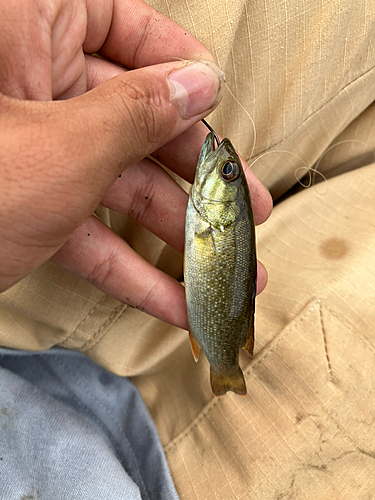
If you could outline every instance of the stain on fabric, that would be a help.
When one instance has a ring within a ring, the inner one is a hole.
[[[8,418],[10,420],[14,419],[13,418],[12,410],[11,409],[7,407],[3,407],[1,411],[1,414]]]
[[[375,459],[375,452],[373,451],[367,451],[361,448],[357,448],[358,452],[360,452],[360,453],[369,457]]]
[[[29,494],[23,495],[20,498],[20,500],[40,500],[41,498],[39,490],[35,490],[35,491]]]
[[[288,490],[282,493],[279,493],[276,498],[276,500],[290,500],[293,498],[295,498],[294,491],[294,486],[296,478],[296,477],[295,473],[291,478],[291,481]]]
[[[348,241],[344,239],[340,238],[329,238],[331,239],[324,240],[320,246],[320,249],[323,256],[324,257],[331,260],[339,260],[345,257],[348,252],[350,247]]]
[[[0,424],[2,429],[7,429],[10,424],[10,423],[12,420],[12,414],[11,410],[7,407],[3,407],[1,410],[1,416],[4,416],[4,418],[1,418],[1,420]]]
[[[328,469],[326,464],[322,464],[318,465],[309,463],[308,464],[304,464],[304,467],[308,469],[313,469],[322,472],[327,472],[327,468]]]
[[[279,381],[266,367],[262,365],[258,365],[254,371],[254,373],[260,381],[264,384],[270,389],[273,394],[282,394],[286,391]]]
[[[303,420],[304,420],[306,416],[307,415],[303,413],[299,411],[298,411],[295,417],[295,421],[297,425],[298,424]]]
[[[105,386],[109,385],[113,379],[112,379],[111,375],[106,373],[102,373],[101,375],[100,373],[99,379],[100,383]]]

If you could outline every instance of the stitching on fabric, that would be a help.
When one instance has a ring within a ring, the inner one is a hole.
[[[308,317],[318,304],[319,308],[321,304],[321,299],[316,299],[311,306],[290,328],[286,327],[272,340],[269,347],[267,346],[252,360],[246,370],[244,370],[245,375],[249,375],[253,368],[267,357],[287,335],[293,331],[301,321]],[[208,414],[216,405],[223,401],[223,398],[214,398],[216,399],[211,399],[185,430],[181,431],[173,440],[164,447],[165,454],[168,454],[171,448],[180,443]]]
[[[62,379],[56,374],[52,370],[42,359],[39,360],[45,365],[50,373],[59,380],[62,385],[70,392],[75,400],[81,407],[85,408],[92,417],[99,425],[109,437],[116,450],[118,451],[124,462],[127,462],[117,443],[110,431],[74,393],[71,390],[68,385],[64,383]],[[139,476],[148,498],[150,498],[148,493],[149,493],[143,480],[142,473],[137,457],[132,448],[131,444],[126,436],[117,420],[110,414],[104,404],[98,399],[93,394],[86,386],[82,386],[82,380],[76,379],[76,384],[84,388],[87,393],[94,399],[113,420],[120,433],[123,437],[126,444],[130,450],[137,465]],[[76,376],[69,367],[56,355],[51,355],[56,358],[56,362],[60,364],[65,370],[69,374],[73,377]]]
[[[115,323],[124,313],[128,307],[126,304],[121,304],[115,309],[107,319],[95,333],[79,348],[79,351],[83,352],[93,347],[99,342],[102,337],[101,333],[105,333],[105,329]]]
[[[246,158],[244,162],[248,162],[252,159],[276,147],[285,141],[293,137],[293,135],[300,131],[307,121],[311,119],[329,104],[340,96],[340,93],[347,92],[349,87],[357,82],[370,73],[375,70],[375,66],[373,66],[364,73],[363,73],[353,80],[347,84],[341,89],[330,99],[323,104],[316,110],[302,121],[295,130],[288,135],[289,136],[284,137],[279,141],[273,144],[267,148],[259,152],[252,158]]]
[[[352,324],[347,324],[344,319],[343,319],[336,313],[323,304],[321,308],[326,310],[327,311],[334,317],[338,320],[339,320],[341,324],[349,330],[350,332],[355,333],[355,328]],[[371,353],[375,355],[375,349],[373,345],[369,339],[365,336],[364,335],[362,331],[361,332],[361,339],[362,341],[366,341],[366,344]]]
[[[336,415],[331,411],[329,414],[329,418],[332,420],[339,430],[339,431],[343,433],[353,447],[354,448],[354,452],[358,452],[359,448],[358,449],[358,444],[355,439],[351,435],[349,430],[338,421]],[[353,326],[349,324],[349,325],[334,312],[326,306],[320,301],[320,310],[325,310],[339,321],[343,326],[343,327],[348,329],[351,333],[356,334]],[[375,355],[375,351],[370,341],[362,334],[361,341],[366,340],[366,347],[368,347],[371,352]]]
[[[331,360],[328,351],[328,345],[326,333],[326,330],[324,326],[323,316],[322,309],[322,304],[320,304],[319,311],[319,316],[321,329],[323,337],[323,339],[325,354],[326,359],[328,368],[328,377],[331,382],[333,378],[333,374]]]
[[[107,296],[106,293],[100,300],[88,313],[77,325],[74,329],[73,332],[67,334],[67,336],[60,342],[57,345],[64,347],[64,343],[65,343],[77,332],[78,328],[82,326],[85,322],[95,311],[105,300],[106,300]]]
[[[290,332],[292,332],[303,319],[307,318],[316,307],[318,305],[320,308],[321,300],[322,299],[318,299],[313,302],[313,305],[292,325],[289,329],[287,328],[283,329],[270,343],[268,347],[267,345],[259,354],[259,359],[255,358],[250,361],[249,365],[245,371],[245,375],[249,375],[253,368],[267,357]],[[263,356],[261,354],[264,352]]]

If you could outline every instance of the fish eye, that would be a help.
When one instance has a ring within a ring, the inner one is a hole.
[[[236,162],[226,161],[228,162],[225,162],[221,170],[221,174],[223,179],[226,181],[232,181],[237,178],[240,172],[239,168]]]

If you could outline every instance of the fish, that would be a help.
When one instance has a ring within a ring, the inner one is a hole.
[[[241,162],[230,140],[226,138],[220,142],[212,128],[205,124],[212,130],[207,136],[201,150],[186,212],[184,262],[184,276],[190,341],[194,360],[198,361],[201,347],[210,365],[210,380],[212,391],[218,397],[229,391],[242,395],[246,395],[247,389],[243,373],[239,365],[239,351],[242,347],[252,356],[254,347],[254,322],[257,270],[255,226],[249,189]]]

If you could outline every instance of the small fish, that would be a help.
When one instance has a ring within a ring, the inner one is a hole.
[[[201,346],[210,364],[210,380],[213,393],[218,396],[230,391],[243,395],[247,393],[243,374],[239,366],[239,349],[243,348],[253,355],[254,337],[254,317],[257,267],[255,237],[255,228],[249,190],[241,162],[228,138],[220,142],[213,130],[206,124],[212,130],[207,136],[201,151],[186,214],[184,270],[190,341],[194,358],[197,362]],[[217,143],[216,150],[214,142],[215,138]]]

